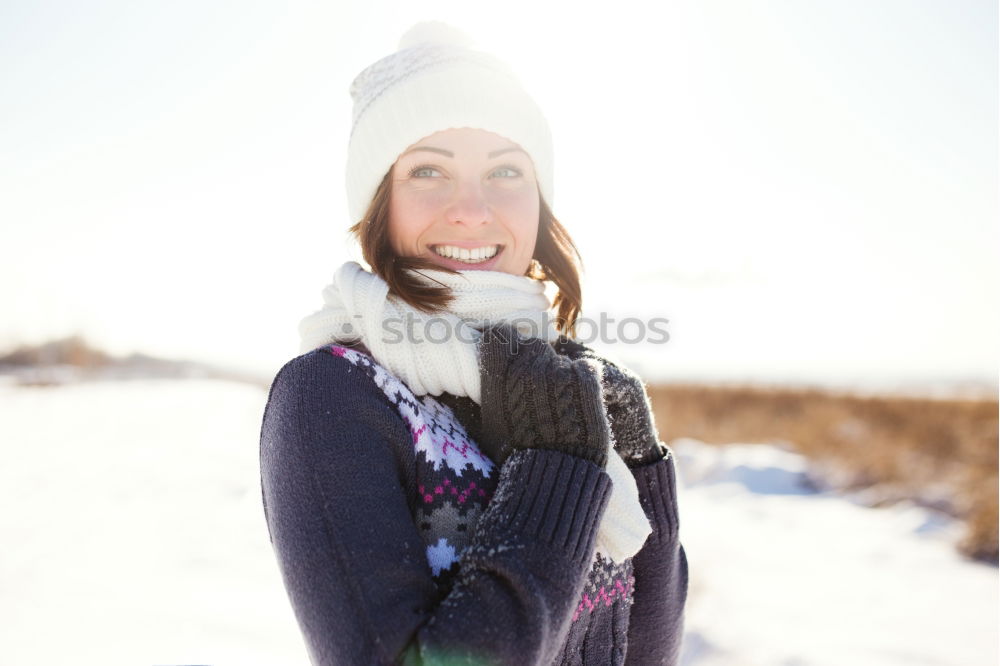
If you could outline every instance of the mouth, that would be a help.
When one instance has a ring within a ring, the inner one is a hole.
[[[504,250],[504,246],[497,244],[486,244],[475,247],[463,247],[447,244],[428,246],[432,253],[446,265],[453,268],[463,269],[476,268],[485,269],[494,265]]]

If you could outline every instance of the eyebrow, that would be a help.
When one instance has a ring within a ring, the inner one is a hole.
[[[403,155],[418,151],[426,151],[440,154],[450,158],[454,158],[454,153],[444,149],[428,146],[417,146],[403,153]],[[527,154],[521,147],[513,146],[493,151],[487,154],[487,158],[493,158],[505,153],[515,151],[519,151]]]
[[[500,155],[508,152],[517,151],[527,154],[523,149],[517,146],[510,147],[491,152],[488,154],[488,158],[493,158]]]

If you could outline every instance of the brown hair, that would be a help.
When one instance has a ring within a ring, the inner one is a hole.
[[[409,269],[432,269],[458,273],[440,266],[427,259],[397,256],[391,246],[389,238],[389,217],[392,167],[382,180],[364,216],[349,229],[361,245],[363,258],[387,284],[391,292],[418,310],[431,313],[446,309],[452,298],[449,287],[428,285],[407,274]],[[540,206],[538,231],[533,259],[525,276],[539,280],[551,280],[558,288],[552,305],[557,309],[556,320],[557,328],[564,334],[572,336],[582,307],[582,297],[579,274],[582,259],[568,232],[556,218],[539,193]]]

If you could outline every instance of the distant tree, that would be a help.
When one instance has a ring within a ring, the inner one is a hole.
[[[78,367],[97,367],[113,362],[113,357],[89,345],[82,335],[78,334],[34,345],[22,345],[4,355],[0,355],[0,364],[16,366],[34,366],[67,365]]]

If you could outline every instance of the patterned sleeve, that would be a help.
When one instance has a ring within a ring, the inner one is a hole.
[[[684,624],[684,613],[688,584],[688,565],[685,551],[679,539],[679,518],[676,493],[676,481],[673,451],[667,447],[667,455],[658,462],[632,469],[639,490],[640,502],[654,530],[644,546],[632,559],[635,579],[634,600],[630,618],[626,664],[631,666],[676,665],[679,660]]]
[[[311,352],[289,362],[275,377],[264,414],[260,446],[260,466],[265,518],[284,584],[313,664],[535,664],[554,653],[565,637],[593,556],[597,529],[611,489],[607,474],[591,462],[555,451],[529,450],[516,452],[501,469],[496,490],[459,561],[459,570],[449,593],[442,597],[433,581],[423,542],[410,512],[394,444],[411,434],[377,388],[335,356]]]

